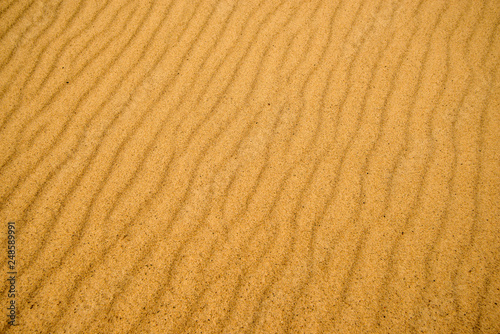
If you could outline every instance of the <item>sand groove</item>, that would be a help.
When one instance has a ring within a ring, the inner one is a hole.
[[[0,239],[7,246],[7,222],[15,220],[17,242],[17,327],[7,324],[8,285],[1,286],[5,316],[1,333],[500,333],[500,132],[500,7],[496,0],[353,0],[267,0],[39,1],[8,0],[0,3],[0,212],[5,227]],[[7,278],[7,256],[0,260]]]

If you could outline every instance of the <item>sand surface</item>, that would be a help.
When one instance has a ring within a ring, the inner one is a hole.
[[[500,333],[500,2],[496,0],[147,0],[1,0],[0,7],[0,210],[2,255],[2,333]],[[15,298],[8,297],[8,222],[15,222]],[[15,327],[8,324],[8,306],[13,299],[16,305]]]

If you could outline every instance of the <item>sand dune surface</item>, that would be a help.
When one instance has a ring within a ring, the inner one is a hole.
[[[2,333],[500,333],[500,3],[496,0],[137,0],[1,0],[0,5],[0,200],[2,263]]]

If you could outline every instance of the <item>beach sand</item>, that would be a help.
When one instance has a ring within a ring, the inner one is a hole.
[[[500,5],[498,0],[300,0],[135,0],[4,0],[0,2],[0,206],[2,258],[2,333],[500,333]]]

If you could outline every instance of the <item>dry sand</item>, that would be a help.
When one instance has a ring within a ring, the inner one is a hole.
[[[2,333],[500,333],[500,3],[496,0],[299,0],[160,0],[156,1],[110,0],[4,0],[0,2],[0,206],[2,229]],[[8,297],[7,222],[16,222],[15,298]],[[12,299],[16,304],[16,326],[9,326],[7,307]]]

